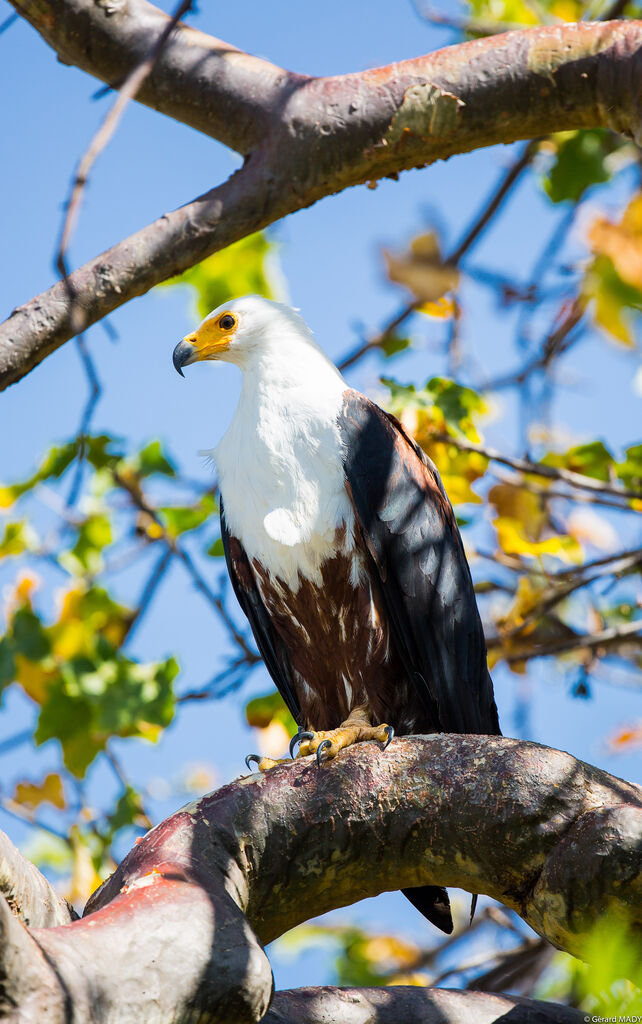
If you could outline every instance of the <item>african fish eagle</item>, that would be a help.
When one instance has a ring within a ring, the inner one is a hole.
[[[270,674],[299,727],[299,757],[315,752],[320,763],[354,742],[375,739],[387,744],[393,734],[441,732],[499,734],[498,716],[486,659],[486,646],[468,565],[454,515],[435,466],[396,419],[347,384],[295,310],[252,294],[221,305],[175,347],[172,359],[177,370],[200,360],[225,360],[242,370],[241,396],[229,429],[213,453],[219,477],[222,539],[231,582]],[[403,891],[425,916],[447,932],[453,930],[448,895],[441,887],[427,886]],[[263,770],[276,762],[251,755]]]

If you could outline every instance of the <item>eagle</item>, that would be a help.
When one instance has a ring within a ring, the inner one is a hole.
[[[394,734],[457,733],[500,734],[498,715],[487,665],[485,640],[468,565],[456,520],[436,467],[395,417],[348,385],[296,310],[253,294],[220,305],[174,348],[173,362],[177,371],[199,360],[223,360],[243,371],[240,398],[229,428],[213,453],[219,481],[221,532],[226,561],[233,588],[269,673],[298,726],[299,757],[315,753],[320,765],[354,742],[376,740],[387,746]],[[401,890],[426,917],[448,934],[453,926],[447,890],[433,885]],[[277,762],[250,754],[263,771]]]

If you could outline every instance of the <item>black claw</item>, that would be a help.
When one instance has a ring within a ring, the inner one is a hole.
[[[298,731],[291,739],[289,746],[289,753],[291,758],[294,759],[294,749],[296,744],[300,742],[300,734]]]
[[[254,761],[258,765],[261,759],[260,755],[254,754],[248,754],[245,758],[245,762],[248,769],[251,773],[253,770],[250,764]]]
[[[319,745],[316,752],[316,758],[317,766],[321,767],[322,761],[321,757],[322,753],[325,749],[331,748],[332,744],[331,740],[325,738]]]
[[[384,744],[383,749],[384,750],[388,747],[391,741],[394,737],[394,728],[388,724],[386,727],[387,738]]]

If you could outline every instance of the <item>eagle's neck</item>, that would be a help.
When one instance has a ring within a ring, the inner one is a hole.
[[[298,589],[300,577],[320,579],[320,565],[335,553],[337,530],[345,523],[347,536],[352,539],[352,515],[345,487],[342,444],[337,421],[347,386],[338,371],[313,342],[282,337],[266,343],[244,371],[240,400],[229,428],[215,452],[228,529],[240,539],[250,559],[258,559],[270,576],[277,577],[293,590]]]

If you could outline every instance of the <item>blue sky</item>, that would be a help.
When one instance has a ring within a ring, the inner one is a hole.
[[[380,183],[377,189],[356,188],[292,216],[274,228],[291,302],[300,308],[328,352],[337,358],[357,342],[356,324],[374,330],[398,307],[400,294],[384,278],[382,248],[402,248],[412,236],[434,223],[445,226],[444,248],[451,248],[514,155],[514,148],[495,147]],[[5,150],[1,167],[3,268],[0,278],[1,316],[55,281],[52,261],[71,174],[110,100],[91,100],[99,84],[81,72],[62,65],[28,25],[19,21],[0,37],[0,131]],[[135,445],[160,435],[189,476],[206,481],[211,473],[198,451],[216,444],[234,409],[240,379],[232,366],[202,366],[181,382],[170,365],[173,346],[194,324],[188,294],[176,289],[156,291],[129,304],[110,317],[119,341],[110,341],[100,324],[88,332],[88,341],[105,389],[94,418],[94,428],[126,436]],[[340,73],[412,57],[448,43],[451,34],[425,25],[407,0],[333,0],[305,6],[284,0],[250,3],[202,6],[191,23],[286,67],[315,74]],[[210,188],[237,167],[240,158],[202,135],[132,103],[111,144],[95,165],[70,254],[76,266],[166,211]],[[597,683],[590,701],[572,699],[567,683],[548,660],[534,664],[525,683],[501,668],[494,674],[503,730],[512,734],[519,688],[527,688],[530,699],[529,738],[563,749],[625,777],[642,781],[639,759],[633,754],[614,758],[606,755],[602,739],[617,725],[641,716],[639,691]],[[74,346],[69,343],[3,396],[0,405],[0,480],[24,477],[49,445],[75,434],[87,386]],[[245,698],[268,688],[264,671],[256,671],[244,691],[216,704],[188,706],[156,747],[128,741],[118,747],[131,776],[142,782],[176,774],[186,761],[213,764],[220,782],[238,775],[253,739],[241,716]],[[637,439],[641,400],[630,385],[640,359],[594,337],[582,343],[581,359],[561,363],[569,387],[559,390],[553,416],[580,440],[603,435],[616,445]],[[134,641],[131,654],[153,660],[175,653],[183,666],[179,689],[194,689],[210,678],[225,655],[219,626],[177,565],[171,569]],[[471,261],[508,273],[527,271],[561,213],[551,209],[532,176],[517,187],[501,217],[476,248]],[[515,365],[510,318],[500,318],[488,293],[470,281],[466,286],[468,312],[463,325],[466,342],[489,373]],[[424,329],[416,348],[399,364],[384,365],[374,356],[349,375],[350,383],[376,394],[378,374],[393,370],[400,379],[419,379],[444,371],[443,359],[432,347],[443,329],[437,324]],[[399,895],[388,894],[348,912],[369,923],[425,936],[425,923]],[[38,752],[23,746],[2,764],[7,788],[19,777],[37,777],[57,762],[51,743]],[[276,957],[277,985],[319,983],[329,978],[327,961],[310,955],[294,966]],[[515,398],[504,394],[486,431],[487,441],[507,451],[514,444]],[[0,740],[32,722],[34,709],[16,694],[10,694],[0,715]],[[91,789],[99,803],[114,784],[108,769],[98,764],[91,776]],[[27,830],[0,813],[0,824],[17,842],[27,839]],[[119,597],[131,600],[141,580],[134,574],[118,582]],[[616,205],[625,193],[625,179],[609,200]],[[173,806],[158,800],[156,812],[166,815]],[[0,0],[0,20],[11,12],[8,4]]]

